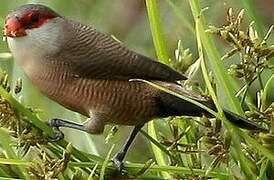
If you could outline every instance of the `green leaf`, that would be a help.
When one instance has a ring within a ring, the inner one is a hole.
[[[262,109],[264,110],[270,105],[271,105],[272,102],[273,104],[274,98],[274,73],[268,80],[265,86],[262,97]]]
[[[16,165],[29,166],[33,164],[31,162],[17,159],[12,159],[0,158],[0,164],[3,164]]]
[[[11,142],[10,138],[7,134],[7,132],[2,129],[0,129],[0,143],[3,147],[3,149],[5,149],[6,154],[7,158],[17,160],[19,160],[19,156],[18,158],[17,155],[14,151],[10,144],[11,144]],[[25,168],[21,166],[16,166],[15,170],[16,170],[20,177],[23,178],[30,179],[27,174]]]

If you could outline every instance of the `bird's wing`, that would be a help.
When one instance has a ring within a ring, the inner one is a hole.
[[[69,54],[69,58],[71,65],[72,71],[78,76],[90,78],[105,79],[113,79],[124,80],[137,78],[144,79],[148,79],[170,81],[184,80],[188,78],[175,71],[166,65],[153,60],[128,49],[118,42],[111,37],[103,33],[97,31],[89,26],[85,26],[80,24],[76,24],[77,28],[73,29],[81,29],[76,31],[70,41],[66,45],[63,49],[67,49],[65,53]],[[65,54],[62,56],[66,56]]]

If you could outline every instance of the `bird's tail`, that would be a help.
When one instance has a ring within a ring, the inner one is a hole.
[[[251,130],[256,130],[264,132],[267,132],[267,130],[261,127],[255,123],[251,121],[250,121],[243,117],[230,111],[226,110],[224,110],[224,113],[227,119],[233,124],[241,128]]]
[[[166,117],[169,116],[201,116],[204,114],[209,116],[212,117],[212,115],[202,108],[185,100],[164,92],[162,92],[160,96],[160,103],[161,109],[163,113],[162,116]],[[212,100],[209,100],[198,94],[191,91],[187,90],[181,86],[173,83],[164,83],[162,84],[158,82],[158,84],[163,86],[181,95],[189,98],[199,102],[208,107],[216,111],[216,108]],[[265,132],[267,130],[261,127],[255,123],[251,121],[250,121],[245,118],[230,111],[226,110],[224,110],[224,114],[229,121],[233,124],[241,128],[251,130],[256,130]]]

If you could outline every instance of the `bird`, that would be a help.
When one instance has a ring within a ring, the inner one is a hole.
[[[77,129],[92,134],[101,134],[104,130],[104,126],[108,124],[126,125],[134,127],[127,141],[118,153],[113,157],[113,161],[120,171],[123,166],[123,161],[128,150],[135,137],[143,126],[151,120],[173,116],[201,116],[209,112],[194,104],[152,86],[144,82],[132,80],[140,79],[152,82],[198,102],[216,111],[213,101],[198,93],[190,91],[178,82],[187,79],[184,75],[178,72],[154,59],[147,57],[129,49],[121,43],[115,40],[110,36],[97,30],[90,25],[86,25],[61,15],[45,5],[37,4],[26,4],[11,11],[5,18],[4,36],[6,37],[11,53],[30,81],[46,96],[70,110],[77,112],[87,117],[87,122],[80,124],[57,118],[49,120],[48,124],[54,128],[56,135],[52,141],[57,141],[64,138],[64,133],[58,128],[65,127]],[[241,116],[228,110],[224,110],[225,117],[236,126],[246,129],[263,131],[263,128]]]

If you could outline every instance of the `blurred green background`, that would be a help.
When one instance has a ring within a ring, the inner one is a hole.
[[[40,3],[48,6],[55,10],[60,14],[86,24],[90,24],[99,30],[107,33],[113,35],[128,47],[151,58],[155,58],[155,54],[146,10],[144,1],[140,0],[48,0],[33,1],[17,0],[0,0],[0,26],[3,27],[5,17],[9,11],[21,5],[29,3]],[[21,76],[23,79],[23,90],[19,95],[15,95],[22,102],[28,106],[36,109],[41,119],[45,120],[57,117],[80,122],[85,120],[85,118],[75,113],[68,111],[39,93],[24,76],[20,69],[12,59],[1,59],[0,64],[1,71],[7,72],[10,76],[12,83]],[[161,0],[159,3],[161,21],[169,52],[169,57],[174,59],[174,50],[176,49],[178,40],[181,40],[184,48],[189,48],[195,60],[197,57],[196,36],[185,24],[170,5],[169,0]],[[66,140],[71,142],[80,149],[84,151],[99,154],[104,156],[108,151],[112,143],[117,144],[114,153],[119,149],[119,145],[123,144],[129,134],[130,128],[126,127],[119,127],[119,131],[109,144],[105,144],[105,138],[111,126],[107,126],[104,135],[96,136],[87,134],[69,129],[64,129]],[[243,4],[245,0],[240,1],[236,0],[219,1],[213,0],[205,0],[201,2],[203,7],[208,7],[204,14],[210,24],[218,26],[225,23],[224,21],[227,9],[232,6],[236,12],[243,8]],[[253,2],[256,7],[258,29],[259,33],[265,33],[267,29],[274,21],[274,14],[272,8],[274,4],[274,0],[257,0]],[[153,157],[148,142],[140,135],[133,145],[126,159],[135,162],[143,162],[148,159]],[[189,5],[186,0],[172,1],[178,10],[185,15],[187,22],[194,28],[194,24]],[[216,38],[221,55],[228,51],[224,43]],[[0,53],[9,51],[6,42],[0,40]],[[157,121],[159,126],[164,125],[165,121]],[[269,39],[269,43],[273,42],[273,34]],[[251,22],[248,19],[246,16],[246,22]],[[227,64],[231,64],[230,60]],[[256,85],[252,88],[256,89]],[[165,134],[165,132],[160,133]]]

